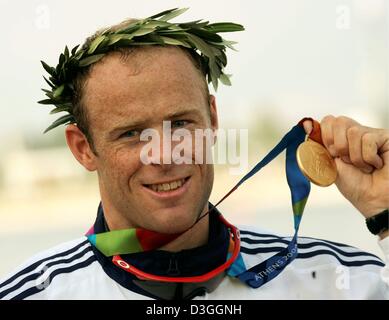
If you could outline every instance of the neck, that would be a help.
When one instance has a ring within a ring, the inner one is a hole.
[[[209,214],[203,218],[190,229],[176,239],[162,247],[160,249],[167,251],[173,252],[177,252],[183,250],[195,248],[204,245],[208,242],[209,226]],[[208,205],[206,205],[207,210],[203,211],[202,215],[208,211]]]
[[[194,225],[194,226],[174,240],[159,248],[159,249],[171,252],[178,252],[184,250],[195,248],[204,245],[208,242],[209,226],[209,215],[207,215]],[[108,213],[113,212],[105,207],[103,202],[104,217],[110,231],[131,228],[131,224],[128,223],[124,217],[119,215],[114,215],[117,217],[113,217]],[[201,213],[201,217],[209,210],[207,202]]]

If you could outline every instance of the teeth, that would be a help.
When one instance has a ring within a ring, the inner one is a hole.
[[[154,184],[150,185],[149,186],[152,190],[158,192],[162,192],[167,191],[174,190],[181,187],[185,182],[185,179],[180,179],[182,180],[173,181],[169,183],[158,184]]]

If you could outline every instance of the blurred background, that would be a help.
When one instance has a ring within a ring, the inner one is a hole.
[[[43,131],[56,117],[48,115],[50,108],[35,103],[44,98],[40,89],[45,87],[40,59],[54,66],[65,46],[74,47],[97,29],[120,21],[128,17],[145,17],[170,8],[179,7],[190,7],[189,11],[175,21],[189,21],[201,18],[212,22],[229,21],[244,24],[246,32],[225,34],[226,39],[238,41],[237,52],[229,51],[227,73],[232,73],[232,87],[221,86],[216,94],[221,128],[249,129],[249,167],[253,166],[301,117],[310,116],[319,120],[327,114],[348,116],[367,126],[388,128],[389,104],[389,6],[386,0],[250,0],[242,1],[204,0],[90,1],[42,1],[0,0],[1,49],[0,54],[0,210],[0,278],[35,253],[60,243],[83,235],[94,221],[99,198],[96,176],[85,171],[74,159],[66,146],[62,127],[43,135]],[[232,223],[258,226],[285,235],[290,235],[293,231],[290,195],[285,176],[283,155],[243,186],[221,205],[221,210]],[[340,195],[335,186],[324,188],[313,186],[301,228],[301,235],[309,236],[347,243],[382,257],[376,238],[367,231],[363,218],[352,205]],[[228,165],[217,165],[215,184],[211,199],[215,203],[241,176],[231,174]]]

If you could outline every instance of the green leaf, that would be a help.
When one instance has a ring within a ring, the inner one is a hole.
[[[186,36],[187,34],[186,32],[187,30],[179,28],[171,28],[164,30],[160,30],[159,29],[158,34],[163,35],[169,36],[170,35],[181,35]]]
[[[66,61],[69,57],[69,50],[67,46],[65,46],[64,55],[65,53]]]
[[[142,28],[136,31],[131,34],[133,38],[134,37],[146,35],[153,32],[154,30],[155,32],[155,27],[149,27],[151,28],[145,27]]]
[[[54,88],[55,87],[53,83],[49,81],[46,77],[43,76],[44,79],[48,85],[52,88]]]
[[[61,112],[69,112],[70,109],[67,107],[59,107],[52,109],[49,114],[55,114]]]
[[[190,29],[189,32],[198,36],[202,39],[215,42],[221,42],[223,41],[222,37],[216,34],[217,33],[210,32],[206,30],[194,28],[195,29]]]
[[[208,44],[200,38],[195,35],[191,34],[187,34],[187,37],[189,41],[193,43],[196,48],[200,50],[203,54],[210,58],[213,58],[214,56],[214,55]]]
[[[212,84],[215,91],[216,92],[218,88],[218,80],[216,76],[214,75],[212,71],[210,72],[211,80]]]
[[[142,42],[154,42],[155,45],[162,45],[166,44],[164,42],[159,35],[155,34],[149,34],[142,37]]]
[[[43,67],[50,75],[54,76],[55,74],[55,68],[53,67],[51,67],[43,61],[42,60],[40,61]]]
[[[55,106],[57,108],[64,108],[71,109],[73,106],[72,102],[65,102],[61,103],[56,103]]]
[[[205,21],[201,23],[202,19],[198,20],[192,21],[191,22],[181,23],[177,24],[181,27],[185,29],[188,28],[186,29],[196,28],[200,28],[208,24],[209,22],[210,21]]]
[[[39,104],[43,104],[47,105],[49,104],[53,104],[55,103],[53,99],[46,99],[38,101]]]
[[[167,14],[168,14],[178,9],[179,8],[172,8],[174,9],[169,9],[156,14],[151,16],[145,19],[155,19]]]
[[[53,98],[55,98],[59,97],[62,93],[65,87],[65,86],[63,83],[60,87],[56,88],[54,92],[53,93]]]
[[[214,59],[210,59],[209,64],[210,69],[212,73],[213,73],[216,78],[220,78],[219,77],[221,73],[221,71],[219,67],[216,63]]]
[[[113,33],[111,33],[108,35],[115,34],[126,34],[128,35],[135,31],[141,27],[141,20],[138,21],[138,20],[131,23],[124,27]]]
[[[46,92],[45,95],[46,96],[51,99],[55,99],[53,97],[53,93],[51,92]]]
[[[107,46],[110,46],[116,43],[121,40],[125,39],[127,40],[131,40],[133,37],[133,35],[121,34],[114,34],[109,36],[109,40],[107,44]]]
[[[165,28],[171,26],[171,23],[163,21],[157,20],[153,20],[148,22],[144,25],[147,27],[160,28]]]
[[[103,58],[105,54],[96,54],[98,55],[93,55],[85,58],[80,61],[79,64],[80,67],[85,67],[98,61]]]
[[[85,54],[85,50],[81,50],[83,49],[80,50],[76,53],[74,58],[77,60],[81,60],[81,59],[84,55]]]
[[[71,50],[71,54],[74,55],[75,55],[76,52],[79,46],[78,44],[77,46],[76,46]]]
[[[172,45],[176,45],[183,46],[189,48],[191,48],[191,46],[186,42],[182,40],[175,39],[170,37],[162,36],[159,37],[164,41],[165,44]]]
[[[113,45],[114,44],[123,38],[124,38],[125,35],[123,34],[113,34],[108,36],[109,40],[107,44],[109,46]]]
[[[62,53],[61,52],[59,59],[59,65],[63,65],[63,63],[65,62],[65,58],[66,59],[64,54]]]
[[[184,28],[190,28],[194,27],[194,26],[202,21],[202,19],[198,19],[200,20],[189,21],[191,22],[180,23],[177,25],[182,26],[184,26]]]
[[[218,48],[214,46],[209,46],[209,47],[212,51],[214,55],[214,56],[218,57],[222,55],[222,50],[221,50]]]
[[[227,58],[225,52],[223,50],[219,50],[221,51],[221,55],[217,57],[219,58],[218,59],[222,62],[223,66],[226,66],[227,64]]]
[[[223,41],[224,44],[229,48],[234,51],[238,51],[237,49],[233,47],[233,43],[234,44],[238,43],[234,41]]]
[[[96,39],[95,38],[92,42],[90,46],[88,51],[87,52],[89,55],[94,53],[97,48],[106,37],[104,35],[100,35],[102,36],[98,36]]]
[[[59,83],[58,79],[55,77],[51,77],[53,76],[49,77],[49,79],[54,85],[58,85]]]
[[[205,28],[210,31],[213,32],[230,32],[243,31],[245,30],[243,26],[242,25],[229,22],[219,22],[221,23],[216,23],[210,24],[206,27]]]
[[[172,19],[180,15],[188,10],[190,8],[184,8],[180,9],[175,9],[172,11],[168,13],[163,15],[163,16],[158,19],[162,21],[167,21]]]
[[[228,41],[223,39],[223,41],[218,43],[209,41],[209,43],[216,45],[223,45],[235,51],[237,51],[233,46],[234,44],[238,44],[237,43],[236,41]]]
[[[67,123],[70,123],[75,122],[74,116],[69,114],[67,115],[62,116],[52,123],[49,127],[45,129],[44,133],[45,133],[60,125]]]
[[[232,75],[229,75],[222,73],[219,78],[220,80],[224,85],[231,86],[230,76]]]

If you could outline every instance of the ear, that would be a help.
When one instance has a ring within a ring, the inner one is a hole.
[[[216,102],[216,98],[214,95],[210,95],[210,111],[211,127],[213,131],[215,131],[219,128],[218,123],[218,119]],[[217,134],[215,134],[213,144],[215,144],[217,139]]]
[[[89,171],[94,171],[97,169],[96,160],[96,155],[92,150],[86,137],[76,125],[71,124],[66,127],[65,132],[66,140],[69,148],[79,163],[83,166]]]

